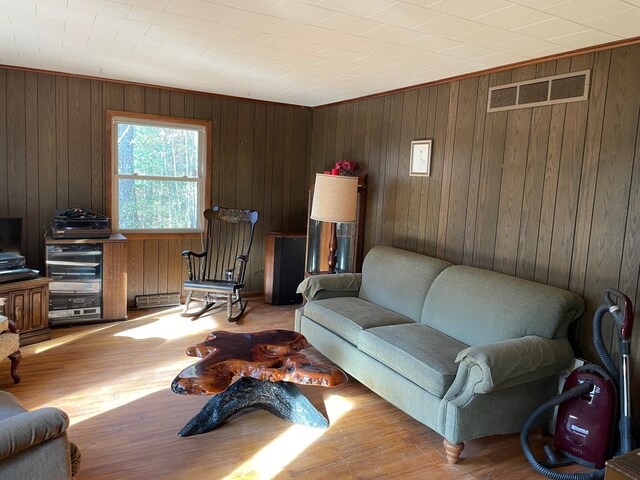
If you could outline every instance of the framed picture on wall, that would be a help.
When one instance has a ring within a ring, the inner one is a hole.
[[[430,176],[431,156],[432,145],[433,139],[429,139],[427,140],[416,140],[411,142],[410,172],[410,176]]]

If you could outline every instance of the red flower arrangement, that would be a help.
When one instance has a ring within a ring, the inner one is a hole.
[[[328,170],[323,172],[325,174],[339,175],[350,176],[357,176],[358,164],[354,161],[342,160],[337,162],[332,170]]]

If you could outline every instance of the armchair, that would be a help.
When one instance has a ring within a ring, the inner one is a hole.
[[[8,357],[11,362],[11,375],[15,384],[20,383],[20,377],[17,373],[18,366],[21,360],[21,353],[19,349],[19,336],[17,332],[17,328],[15,323],[4,316],[0,315],[0,358]]]
[[[74,443],[68,441],[66,431],[69,425],[69,418],[63,411],[56,408],[48,407],[29,412],[24,409],[13,395],[0,390],[0,478],[19,480],[64,480],[73,479],[79,468],[80,452]]]

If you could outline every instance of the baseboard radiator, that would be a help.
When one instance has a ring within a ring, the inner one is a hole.
[[[135,308],[140,309],[174,306],[180,305],[180,293],[175,293],[140,295],[135,296]]]

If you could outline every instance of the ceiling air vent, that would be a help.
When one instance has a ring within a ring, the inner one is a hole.
[[[519,82],[489,88],[488,112],[492,112],[537,106],[586,100],[588,96],[590,74],[589,70],[574,72]]]

